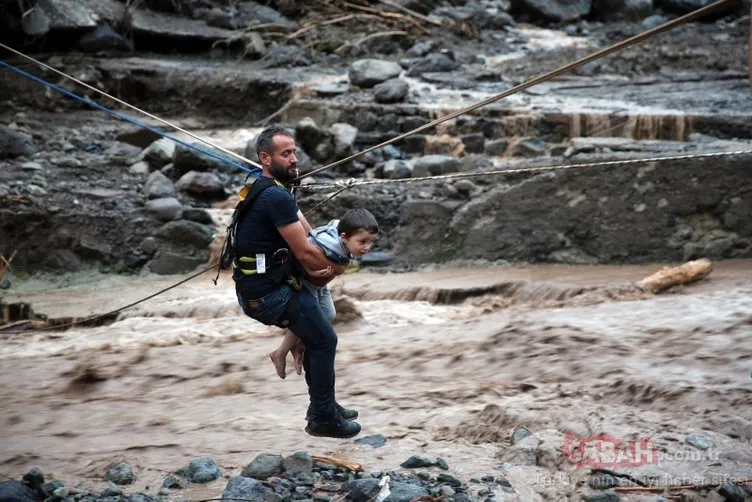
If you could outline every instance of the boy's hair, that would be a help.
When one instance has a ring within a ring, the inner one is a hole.
[[[256,140],[256,152],[259,157],[261,152],[265,152],[271,154],[274,152],[274,145],[273,138],[277,135],[283,135],[294,139],[294,136],[286,128],[275,125],[274,126],[270,126],[263,130],[258,136]]]
[[[338,233],[344,233],[349,236],[360,230],[364,230],[375,234],[379,232],[379,226],[374,216],[368,210],[361,208],[348,210],[340,220],[338,226]]]

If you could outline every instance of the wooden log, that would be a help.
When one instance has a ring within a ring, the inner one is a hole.
[[[637,287],[655,294],[662,292],[674,286],[688,284],[702,279],[708,276],[712,270],[712,263],[706,259],[691,261],[677,267],[664,267],[659,271],[639,281],[635,284]]]
[[[328,464],[333,465],[339,468],[344,468],[355,472],[359,472],[363,470],[360,464],[355,463],[333,458],[327,457],[316,456],[312,456],[312,460],[315,462],[320,462]]]

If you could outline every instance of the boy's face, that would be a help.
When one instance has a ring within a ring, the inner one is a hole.
[[[342,240],[350,253],[358,257],[365,255],[371,248],[376,238],[376,234],[363,229],[360,229],[348,236],[344,233],[341,234]]]

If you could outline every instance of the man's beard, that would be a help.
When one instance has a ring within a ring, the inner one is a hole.
[[[269,170],[270,174],[276,179],[281,182],[285,183],[293,181],[296,177],[296,168],[288,169],[272,161]]]

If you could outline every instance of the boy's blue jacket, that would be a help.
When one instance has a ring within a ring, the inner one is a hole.
[[[347,249],[341,239],[337,229],[340,220],[331,220],[328,224],[317,227],[309,233],[309,241],[314,245],[321,249],[322,251],[329,260],[340,265],[347,265],[354,258]]]

